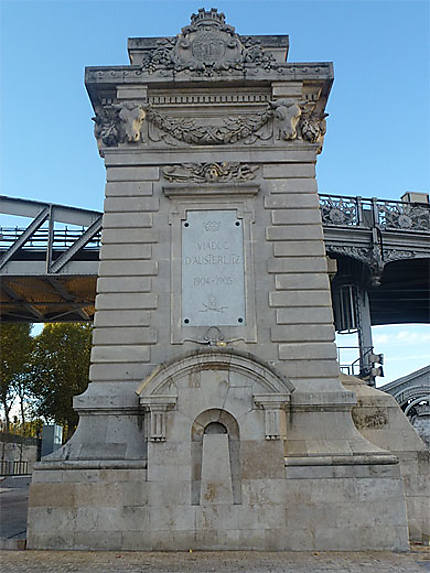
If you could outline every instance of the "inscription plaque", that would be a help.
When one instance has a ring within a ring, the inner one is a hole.
[[[182,222],[182,325],[187,326],[241,326],[245,324],[245,288],[244,263],[243,223],[234,210],[197,210],[188,212],[186,220]]]

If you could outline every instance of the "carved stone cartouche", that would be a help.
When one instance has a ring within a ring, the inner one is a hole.
[[[273,56],[264,52],[260,43],[255,39],[250,37],[242,38],[236,33],[234,27],[226,24],[224,13],[218,13],[216,9],[207,10],[199,9],[197,14],[191,15],[191,24],[183,28],[181,32],[173,39],[167,39],[159,40],[156,47],[146,55],[142,64],[142,70],[150,74],[159,71],[189,72],[205,76],[211,76],[218,73],[233,72],[242,72],[248,67],[260,67],[264,69],[270,69],[275,60]]]

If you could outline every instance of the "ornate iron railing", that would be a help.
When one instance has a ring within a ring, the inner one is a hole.
[[[385,200],[374,198],[352,197],[336,195],[320,195],[320,206],[323,225],[334,226],[359,227],[367,228],[376,226],[382,229],[401,231],[407,231],[430,232],[430,204]]]

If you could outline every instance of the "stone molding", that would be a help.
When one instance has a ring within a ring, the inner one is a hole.
[[[218,198],[216,197],[222,198],[226,196],[240,196],[241,198],[245,198],[249,196],[256,196],[260,190],[260,184],[239,183],[234,185],[226,183],[207,183],[203,186],[190,183],[192,184],[174,185],[163,186],[162,189],[165,196],[173,198],[177,197],[182,199],[191,198],[201,198],[205,197]]]
[[[370,465],[394,465],[398,467],[399,460],[397,456],[387,453],[370,453],[372,454],[349,455],[337,455],[315,456],[292,456],[290,455],[285,458],[285,467],[315,466]]]

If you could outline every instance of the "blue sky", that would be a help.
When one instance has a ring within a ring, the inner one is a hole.
[[[93,134],[92,110],[83,83],[85,65],[119,65],[127,63],[126,41],[129,36],[175,35],[198,8],[216,6],[226,14],[227,21],[243,34],[290,34],[290,61],[334,61],[335,81],[328,104],[328,131],[317,169],[320,193],[325,193],[397,199],[407,190],[429,192],[430,183],[430,58],[430,3],[426,1],[307,0],[193,2],[177,0],[138,1],[96,0],[83,1],[63,0],[40,1],[0,0],[1,17],[0,190],[2,194],[74,205],[92,209],[103,209],[104,167],[98,155]],[[429,363],[429,327],[400,326],[375,328],[375,340],[378,352],[392,353],[393,361],[387,360],[387,381]],[[404,358],[399,360],[400,349]]]

